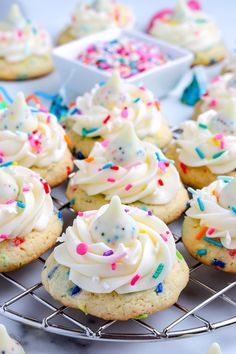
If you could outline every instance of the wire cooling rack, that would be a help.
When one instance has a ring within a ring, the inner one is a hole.
[[[51,332],[69,337],[94,340],[118,341],[120,342],[168,340],[205,333],[224,327],[236,324],[236,283],[234,275],[221,272],[198,263],[186,253],[181,241],[180,232],[181,221],[173,223],[170,227],[174,235],[177,247],[184,256],[190,266],[190,280],[188,285],[182,293],[177,303],[169,309],[158,313],[147,318],[137,319],[126,321],[105,321],[85,314],[80,311],[73,310],[61,305],[49,296],[43,288],[40,276],[45,260],[51,251],[41,257],[36,261],[17,271],[8,273],[0,273],[0,313],[19,322]],[[69,204],[65,199],[64,195],[65,185],[53,190],[55,206],[63,212],[64,228],[70,224],[75,215]]]

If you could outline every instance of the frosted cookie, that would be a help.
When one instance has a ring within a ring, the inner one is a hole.
[[[122,127],[125,121],[130,121],[134,124],[135,130],[139,138],[149,141],[157,145],[161,148],[167,145],[171,139],[172,134],[160,111],[159,103],[155,101],[153,93],[142,86],[137,87],[133,84],[130,84],[120,78],[118,72],[114,72],[111,78],[104,84],[95,86],[91,91],[82,96],[77,98],[75,104],[70,110],[67,116],[62,122],[71,141],[71,146],[76,152],[80,151],[84,156],[88,156],[92,149],[96,141],[106,140],[117,134]]]
[[[180,176],[184,184],[197,188],[201,188],[208,185],[216,179],[218,175],[223,175],[236,176],[236,121],[228,119],[226,119],[213,110],[209,110],[199,116],[198,121],[186,121],[181,125],[182,131],[179,138],[169,146],[166,152],[166,156],[170,159],[175,160],[175,164],[180,174]]]
[[[54,209],[50,193],[50,188],[47,182],[34,172],[24,167],[11,164],[7,167],[0,165],[0,266],[0,272],[6,272],[18,269],[36,259],[54,245],[62,230],[61,215]]]
[[[182,238],[185,245],[188,250],[194,258],[207,265],[215,267],[226,272],[236,273],[236,178],[224,176],[220,176],[217,180],[201,190],[190,190],[194,197],[190,200],[190,207],[186,213],[187,216],[184,221],[183,225]]]
[[[224,64],[222,68],[222,74],[228,73],[232,73],[236,74],[236,55],[234,51],[233,53],[229,53],[226,58],[224,62]]]
[[[209,65],[220,61],[224,59],[226,51],[225,47],[222,41],[222,36],[220,31],[216,25],[210,17],[202,11],[201,6],[198,1],[177,0],[176,5],[174,9],[164,9],[155,14],[149,23],[147,31],[152,35],[158,38],[185,48],[193,52],[194,56],[193,65]]]
[[[176,302],[180,293],[187,283],[189,276],[188,268],[183,258],[176,249],[173,236],[167,226],[158,218],[140,209],[127,206],[121,204],[119,197],[114,196],[109,205],[105,205],[97,211],[89,211],[75,219],[73,225],[67,229],[63,237],[63,242],[53,252],[46,262],[42,275],[43,286],[57,300],[67,306],[81,310],[86,313],[109,320],[125,320],[142,316],[146,316],[167,308]]]
[[[9,162],[14,161],[39,173],[42,177],[46,179],[51,186],[56,186],[65,180],[73,167],[72,157],[66,143],[67,138],[63,129],[58,123],[56,117],[53,115],[31,107],[27,105],[23,93],[18,93],[14,102],[4,109],[0,110],[0,163],[5,164]]]
[[[60,35],[58,40],[58,44],[63,44],[79,38],[87,36],[91,34],[109,29],[120,28],[131,28],[134,26],[135,20],[134,14],[132,12],[127,6],[122,4],[118,4],[115,0],[93,0],[91,4],[88,4],[83,1],[79,1],[71,18],[70,23]]]
[[[213,109],[224,116],[225,118],[236,119],[236,75],[232,73],[229,73],[216,77],[211,83],[208,88],[208,91],[202,96],[200,101],[196,104],[194,110],[193,119],[197,119],[200,114],[205,112],[210,109]]]
[[[51,42],[48,33],[41,27],[30,22],[30,20],[24,18],[17,4],[13,4],[10,9],[9,15],[4,22],[0,22],[0,80],[22,80],[35,78],[43,76],[49,73],[53,70],[53,64],[51,56]]]
[[[166,223],[170,223],[176,219],[184,212],[188,200],[188,196],[187,192],[180,181],[179,175],[176,169],[173,165],[173,161],[168,160],[160,150],[152,144],[139,141],[131,122],[125,122],[123,127],[116,137],[109,141],[106,145],[97,142],[88,158],[84,160],[75,161],[78,170],[70,180],[66,194],[73,208],[77,211],[87,211],[91,209],[91,205],[95,210],[107,203],[114,195],[118,195],[124,204],[138,207],[156,215]]]
[[[0,353],[3,354],[25,354],[25,353],[21,345],[15,340],[10,337],[4,325],[2,324],[0,324]]]

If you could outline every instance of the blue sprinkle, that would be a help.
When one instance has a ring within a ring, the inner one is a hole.
[[[102,87],[106,85],[106,83],[107,82],[103,81],[99,83],[99,86]]]
[[[196,196],[198,196],[198,194],[193,188],[189,187],[186,189],[192,194]]]
[[[51,95],[42,91],[35,91],[34,93],[35,95],[40,97],[40,96],[46,99],[53,100],[55,100],[56,99],[58,95],[57,94],[53,95]]]
[[[157,294],[164,292],[163,291],[163,283],[159,283],[156,288],[155,290]]]
[[[74,286],[74,287],[70,289],[71,296],[77,295],[81,290],[81,288],[77,286]]]
[[[224,268],[225,267],[225,263],[222,261],[215,259],[212,261],[212,265],[216,266],[217,267]]]
[[[52,278],[54,274],[58,268],[58,266],[54,266],[49,272],[48,275],[48,279],[52,279]]]
[[[142,98],[137,98],[133,100],[134,103],[138,103],[141,99]]]
[[[2,92],[2,93],[8,101],[9,103],[13,103],[13,100],[8,93],[4,88],[5,87],[0,86],[0,92]]]
[[[222,180],[226,183],[228,183],[232,181],[233,177],[227,176],[218,176],[217,178],[218,180]]]
[[[25,204],[21,201],[17,201],[17,206],[20,208],[24,209],[25,208]]]
[[[63,219],[63,215],[61,211],[58,211],[58,219],[61,220]]]
[[[200,211],[202,211],[202,213],[205,209],[204,204],[201,198],[199,197],[197,197],[197,201]]]
[[[70,115],[81,114],[81,111],[77,108],[75,107],[72,111],[71,113],[70,111]]]
[[[108,169],[114,165],[111,163],[109,163],[105,165],[101,168],[104,170],[104,169]]]
[[[202,240],[204,240],[209,243],[214,244],[214,245],[219,247],[223,247],[222,243],[210,238],[206,236],[202,238],[204,239]]]
[[[7,167],[12,165],[14,163],[12,162],[7,162],[5,163],[0,165],[0,169],[2,167]]]
[[[85,158],[85,157],[81,151],[80,150],[77,154],[77,158],[81,160]]]
[[[205,155],[204,154],[200,149],[199,147],[196,147],[195,150],[200,158],[203,159],[205,159]]]
[[[234,212],[232,213],[236,214],[236,207],[233,206],[229,208]]]
[[[205,249],[200,249],[198,250],[197,251],[197,255],[201,256],[206,255],[208,251]]]
[[[171,160],[165,158],[161,158],[158,152],[155,152],[156,157],[158,161],[164,162],[172,164],[174,164],[174,162],[175,161]]]

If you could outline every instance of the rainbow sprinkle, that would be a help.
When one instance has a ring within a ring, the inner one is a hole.
[[[151,276],[155,279],[157,279],[163,270],[164,268],[164,263],[160,263],[157,268],[153,275]]]

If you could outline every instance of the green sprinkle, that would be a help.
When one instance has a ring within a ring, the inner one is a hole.
[[[183,259],[184,261],[184,259],[181,253],[177,250],[176,251],[176,255],[178,259],[182,261]]]
[[[223,182],[228,183],[232,181],[233,177],[229,176],[218,176],[217,178],[218,180],[222,180]]]
[[[208,126],[202,123],[199,123],[198,126],[203,129],[208,129]]]
[[[160,263],[157,268],[155,272],[152,276],[154,279],[157,279],[163,270],[164,266],[164,263]]]
[[[87,136],[87,135],[97,131],[100,129],[98,128],[92,128],[90,129],[82,128],[82,134],[81,132],[82,136],[83,137]]]
[[[74,205],[76,200],[75,198],[72,198],[70,202],[71,205]]]
[[[139,320],[144,319],[146,319],[148,316],[148,314],[142,314],[134,318],[135,319]]]
[[[135,98],[133,102],[135,103],[138,103],[141,99],[142,98],[136,98],[136,100]]]
[[[197,255],[202,256],[206,255],[208,251],[205,249],[200,249],[198,250],[197,251]]]
[[[218,152],[213,155],[212,158],[215,159],[219,157],[226,152],[224,151],[226,150],[222,150]]]
[[[5,101],[1,101],[3,102],[0,102],[0,109],[4,109],[8,106],[7,105]]]

